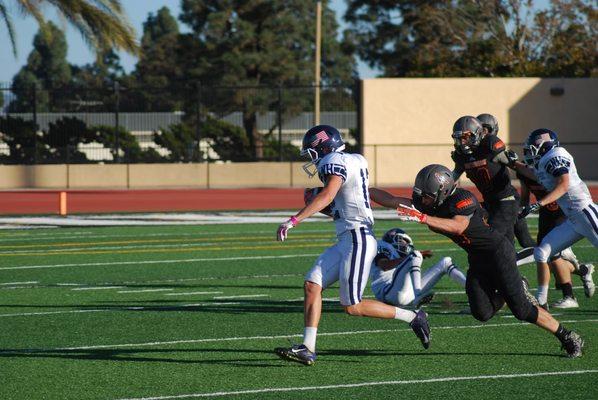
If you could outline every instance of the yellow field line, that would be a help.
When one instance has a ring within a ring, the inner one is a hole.
[[[267,240],[275,240],[275,232],[271,235],[265,236],[239,237],[228,237],[202,238],[190,239],[186,238],[170,239],[150,239],[138,240],[116,241],[101,241],[95,242],[91,241],[85,242],[72,242],[45,244],[9,245],[4,245],[0,246],[0,249],[36,248],[43,247],[64,247],[73,246],[96,245],[112,245],[135,244],[166,243],[195,242],[209,242],[244,241]],[[330,237],[332,240],[332,234],[325,234],[321,235],[297,235],[298,238],[313,239],[318,239]]]
[[[245,250],[281,250],[303,248],[318,248],[330,246],[333,242],[328,243],[298,244],[293,245],[288,243],[284,245],[276,243],[269,245],[232,247],[234,246],[218,247],[209,246],[199,247],[189,247],[177,249],[176,248],[158,249],[103,250],[84,251],[76,250],[71,251],[67,250],[61,251],[49,251],[45,253],[0,253],[0,257],[31,256],[71,255],[115,254],[150,253],[171,253],[201,251],[222,251]],[[450,241],[446,240],[441,240],[421,241],[420,243],[430,244],[433,243],[447,243]]]

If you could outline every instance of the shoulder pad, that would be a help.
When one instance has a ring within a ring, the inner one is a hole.
[[[339,176],[343,179],[343,183],[347,178],[347,170],[345,156],[341,153],[334,152],[327,155],[322,159],[318,165],[318,172],[322,181],[324,181],[323,177],[330,175],[335,175]]]
[[[501,139],[494,135],[489,135],[485,137],[488,139],[488,144],[490,152],[495,155],[500,153],[504,151],[506,149],[506,145],[505,144]]]
[[[451,214],[458,215],[470,215],[474,212],[479,205],[479,203],[474,195],[470,192],[466,190],[462,189],[457,189],[455,193],[449,198],[449,209]]]

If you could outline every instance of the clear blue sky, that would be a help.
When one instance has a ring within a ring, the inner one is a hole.
[[[22,18],[12,9],[13,20],[16,30],[18,55],[16,59],[11,50],[6,28],[2,23],[0,27],[0,72],[0,82],[9,82],[18,71],[25,63],[32,48],[32,40],[39,27],[33,18]],[[142,30],[142,25],[150,12],[155,12],[163,6],[169,7],[173,15],[178,16],[180,9],[180,0],[121,0],[132,24],[140,37]],[[94,58],[93,54],[82,40],[78,32],[67,24],[66,31],[68,46],[68,61],[72,64],[81,65],[93,62]],[[342,28],[346,24],[341,20],[346,8],[345,0],[331,0],[331,7],[337,12],[337,19]],[[135,58],[125,53],[121,53],[121,62],[127,72],[132,70],[136,62]],[[378,73],[360,62],[359,71],[361,78],[368,78],[375,77]],[[49,17],[61,26],[62,22],[48,11]],[[9,8],[12,1],[7,1]]]

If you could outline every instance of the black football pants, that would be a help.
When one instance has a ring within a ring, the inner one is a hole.
[[[518,319],[533,323],[537,322],[538,310],[528,299],[523,289],[522,278],[516,264],[515,250],[512,244],[504,240],[494,252],[469,255],[469,269],[467,273],[466,290],[472,314],[478,321],[485,322],[492,318],[506,302],[514,316]]]

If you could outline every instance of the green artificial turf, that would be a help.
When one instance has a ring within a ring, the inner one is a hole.
[[[337,303],[338,287],[326,289],[323,316],[319,330],[317,362],[311,368],[278,359],[272,349],[301,341],[303,328],[302,277],[320,252],[334,242],[333,226],[328,223],[306,223],[290,232],[288,242],[275,243],[275,224],[40,229],[0,231],[0,399],[73,399],[188,398],[183,395],[216,395],[245,399],[328,399],[351,398],[476,399],[487,398],[598,399],[598,352],[598,298],[586,299],[581,288],[575,290],[580,306],[579,310],[553,310],[566,326],[576,330],[587,340],[583,358],[572,360],[565,358],[555,337],[535,327],[515,320],[505,309],[484,325],[459,312],[467,306],[463,290],[447,278],[440,281],[434,301],[426,308],[432,327],[432,347],[424,351],[408,326],[400,321],[349,317]],[[420,249],[434,249],[435,257],[424,262],[424,269],[447,254],[466,270],[465,253],[447,240],[417,225],[404,225]],[[585,239],[573,248],[582,261],[598,261],[598,252]],[[520,268],[535,288],[535,267],[531,265]],[[376,225],[378,236],[395,223],[383,220]],[[561,294],[553,289],[549,300],[556,301]],[[581,286],[579,278],[574,276],[574,286]],[[536,220],[530,220],[534,232]]]

